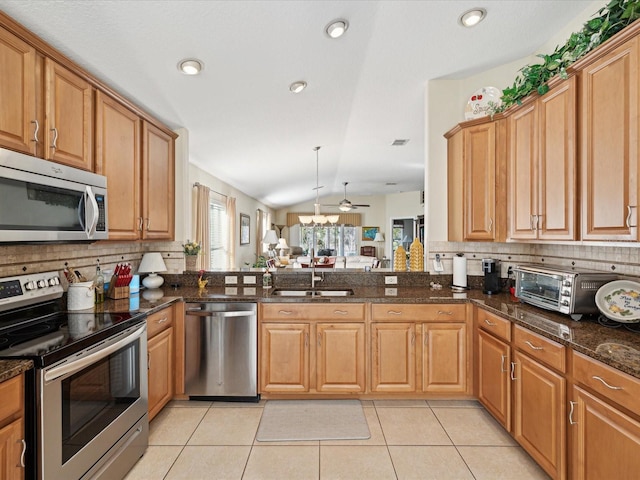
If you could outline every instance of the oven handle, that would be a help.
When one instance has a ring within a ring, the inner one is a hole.
[[[47,382],[54,380],[64,375],[75,373],[96,362],[110,355],[110,354],[131,343],[144,334],[146,330],[146,324],[139,329],[122,339],[91,354],[71,362],[44,372],[44,380]]]

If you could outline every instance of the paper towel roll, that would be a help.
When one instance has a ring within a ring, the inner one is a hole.
[[[453,285],[466,288],[467,286],[467,261],[466,257],[460,256],[453,256]]]

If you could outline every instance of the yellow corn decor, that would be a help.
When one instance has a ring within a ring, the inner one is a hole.
[[[406,251],[401,244],[396,250],[394,256],[394,271],[399,271],[403,272],[407,270],[406,263]]]
[[[410,247],[410,256],[409,267],[411,272],[420,272],[424,270],[424,263],[423,258],[424,252],[423,247],[418,238],[415,238]]]

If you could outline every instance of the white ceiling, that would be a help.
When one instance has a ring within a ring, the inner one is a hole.
[[[593,2],[589,0],[534,0],[328,1],[50,0],[0,0],[0,8],[60,51],[173,128],[184,127],[189,131],[190,159],[216,177],[276,209],[315,198],[315,145],[322,145],[319,155],[321,196],[344,194],[342,182],[349,181],[348,197],[423,189],[424,177],[424,87],[429,78],[460,78],[531,54]],[[487,9],[487,19],[472,30],[463,28],[456,21],[462,12],[478,5]],[[206,69],[198,76],[185,76],[177,71],[178,60],[193,57],[203,60]],[[333,19],[346,18],[351,26],[343,37],[334,41],[324,34],[324,27]],[[297,96],[288,91],[289,84],[297,80],[308,81],[308,88]],[[405,147],[390,147],[394,139],[411,139]]]

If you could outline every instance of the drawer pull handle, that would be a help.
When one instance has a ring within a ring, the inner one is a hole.
[[[497,324],[492,322],[485,318],[484,321],[486,325],[493,327],[493,326],[497,326]]]
[[[633,225],[630,223],[632,215],[632,209],[637,208],[636,206],[628,205],[627,204],[627,208],[628,214],[625,221],[627,227],[630,228],[636,227],[638,225]]]
[[[402,315],[402,312],[398,311],[390,310],[387,313],[390,315]]]
[[[517,379],[515,376],[515,370],[516,364],[515,362],[511,362],[511,368],[510,377],[512,381],[518,380]]]
[[[25,440],[23,439],[21,439],[22,446],[22,450],[20,458],[20,465],[22,468],[26,468],[25,459],[26,449],[27,445]]]
[[[339,315],[348,315],[348,312],[343,310],[334,310],[334,314]]]
[[[453,312],[451,311],[440,311],[440,309],[437,313],[439,314],[437,315],[453,315]]]
[[[601,382],[608,388],[614,390],[623,390],[623,388],[621,387],[609,385],[605,380],[598,376],[592,376],[592,378]]]
[[[577,405],[577,402],[571,401],[569,402],[570,404],[569,421],[570,425],[574,425],[578,423],[572,419],[573,416],[575,405]]]
[[[35,124],[34,134],[34,138],[31,140],[36,143],[36,146],[39,142],[38,137],[39,128],[39,124],[38,120],[33,120],[29,123]]]
[[[55,149],[53,150],[57,149],[57,145],[58,133],[57,128],[53,128],[49,130],[52,131],[54,135],[50,148]]]
[[[524,342],[532,349],[535,350],[544,350],[544,348],[542,347],[538,347],[534,345],[529,341],[528,340]]]
[[[161,324],[166,322],[168,321],[168,317],[164,317],[162,318],[158,320],[157,319],[157,324]]]
[[[507,372],[506,368],[505,370],[505,365],[506,355],[501,355],[501,373]]]
[[[141,231],[143,230],[143,217],[139,217],[139,219],[138,230]]]
[[[279,310],[278,313],[284,315],[292,315],[293,313],[294,312],[282,310]]]

